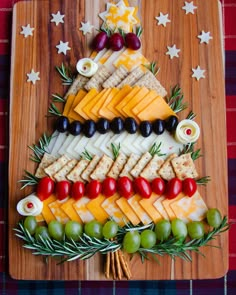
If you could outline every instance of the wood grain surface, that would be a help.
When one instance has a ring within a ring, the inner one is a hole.
[[[40,1],[25,1],[19,2],[14,6],[12,37],[11,96],[10,109],[10,142],[9,165],[9,271],[11,276],[16,279],[47,280],[100,280],[105,279],[103,272],[103,258],[100,254],[87,261],[78,261],[57,265],[57,261],[50,259],[46,265],[43,258],[32,256],[31,251],[22,248],[22,241],[15,237],[12,228],[16,225],[20,218],[16,211],[16,203],[28,193],[30,189],[20,190],[20,185],[17,181],[22,178],[25,170],[34,171],[35,167],[33,162],[29,160],[30,152],[27,146],[38,141],[43,132],[53,130],[53,119],[46,117],[52,93],[64,94],[67,89],[61,85],[60,78],[55,70],[55,66],[59,66],[63,62],[74,66],[78,59],[89,55],[90,51],[88,45],[92,39],[92,34],[85,38],[79,30],[81,21],[90,21],[97,29],[99,25],[98,12],[104,11],[106,0],[42,0]],[[157,61],[160,68],[158,78],[168,91],[173,86],[179,83],[189,106],[188,110],[181,113],[180,118],[184,118],[191,109],[197,114],[196,121],[201,127],[201,137],[197,144],[204,156],[197,161],[197,166],[200,176],[210,175],[212,181],[205,187],[201,187],[200,191],[208,206],[219,208],[223,214],[227,214],[228,208],[226,147],[224,73],[222,57],[222,46],[219,2],[215,0],[202,1],[195,0],[194,4],[198,7],[194,15],[190,14],[186,15],[182,8],[184,1],[165,0],[161,1],[151,0],[145,1],[130,1],[131,4],[138,4],[144,31],[142,42],[143,53],[151,61]],[[206,247],[201,250],[205,257],[192,253],[192,264],[178,259],[174,261],[167,257],[160,257],[160,264],[150,261],[142,264],[138,256],[130,261],[133,275],[132,279],[140,280],[187,279],[217,278],[224,275],[228,268],[228,237],[226,232],[216,239],[213,244],[221,247],[217,248]],[[167,27],[157,26],[154,18],[161,12],[168,13],[171,20]],[[57,26],[50,22],[52,13],[58,12],[65,14],[65,23]],[[71,49],[66,56],[57,53],[56,46],[61,41],[68,41]],[[199,64],[205,71],[206,78],[199,81],[191,78],[192,72]],[[180,50],[179,57],[172,60],[166,55],[167,47],[175,44]],[[40,79],[35,85],[28,83],[26,73],[31,72],[31,68],[40,73]],[[33,37],[24,38],[20,33],[21,27],[28,24],[35,28]],[[202,30],[211,32],[212,40],[208,44],[200,44],[198,37]]]

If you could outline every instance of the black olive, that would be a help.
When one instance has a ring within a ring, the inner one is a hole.
[[[127,132],[131,134],[135,134],[137,130],[137,123],[134,118],[130,117],[129,117],[125,119],[124,123],[124,127]]]
[[[173,116],[168,117],[165,121],[165,126],[166,130],[169,130],[167,131],[172,132],[176,130],[178,123],[178,119],[177,117],[172,115]]]
[[[162,119],[159,119],[155,120],[152,124],[153,131],[158,135],[161,135],[165,130],[165,121],[161,120]]]
[[[115,134],[119,134],[123,131],[124,127],[124,123],[122,119],[123,118],[117,117],[113,119],[110,124],[110,128]]]
[[[148,137],[152,132],[152,126],[151,122],[147,121],[142,121],[140,124],[139,128],[140,130],[141,135],[144,137]]]
[[[110,127],[110,124],[108,120],[104,118],[100,118],[96,124],[97,131],[101,134],[104,134],[108,132]]]
[[[82,124],[78,121],[74,121],[70,124],[69,129],[70,134],[74,135],[75,136],[79,135],[81,133],[82,129]]]
[[[92,120],[86,120],[84,124],[83,125],[83,132],[86,137],[91,138],[94,134],[96,131],[96,125],[94,121]]]
[[[56,130],[60,132],[61,133],[63,133],[67,131],[69,126],[69,122],[68,118],[64,116],[60,116],[57,120],[56,125]]]

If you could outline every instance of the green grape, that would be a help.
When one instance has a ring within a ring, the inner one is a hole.
[[[37,222],[35,217],[33,216],[27,216],[24,221],[24,228],[28,230],[28,232],[32,235],[34,234],[37,227]]]
[[[50,237],[54,239],[59,241],[63,240],[64,236],[64,227],[60,222],[56,220],[51,220],[53,221],[50,221],[48,225],[48,229]]]
[[[192,221],[193,222],[189,222],[187,225],[188,234],[191,239],[199,239],[203,237],[204,235],[204,226],[202,222],[198,221]]]
[[[171,225],[172,233],[174,237],[178,240],[184,240],[186,237],[188,232],[187,231],[187,227],[185,223],[180,219],[176,218],[177,219],[172,220]]]
[[[82,226],[79,222],[70,220],[70,221],[67,222],[65,226],[65,234],[68,239],[73,239],[74,241],[78,241],[80,236],[82,235],[83,230]]]
[[[133,253],[137,252],[140,246],[141,240],[140,233],[139,235],[138,231],[130,231],[126,233],[123,240],[123,249],[128,253]]]
[[[220,211],[218,209],[214,208],[210,209],[209,209],[207,213],[207,221],[209,225],[215,228],[219,227],[222,221],[222,217]]]
[[[157,240],[155,232],[151,231],[153,230],[147,229],[143,231],[142,232],[140,236],[141,236],[141,246],[144,248],[149,249],[153,247],[156,243],[156,239]]]
[[[116,235],[118,231],[118,224],[116,222],[109,220],[111,221],[107,221],[103,227],[103,232],[102,230],[103,235],[106,239],[110,239],[116,236]]]
[[[102,239],[103,235],[102,230],[103,227],[101,223],[95,220],[91,221],[85,224],[84,230],[87,235],[91,237],[96,237],[94,238]]]
[[[38,241],[42,240],[40,238],[40,235],[42,239],[45,240],[50,238],[48,230],[49,229],[45,226],[38,226],[36,229],[35,233],[35,237],[37,241]]]
[[[162,242],[163,241],[168,239],[171,233],[171,223],[167,220],[161,220],[157,222],[155,226],[155,231],[157,239]]]

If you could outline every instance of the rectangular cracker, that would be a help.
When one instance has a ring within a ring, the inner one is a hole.
[[[89,181],[91,180],[90,175],[97,165],[100,159],[100,157],[96,155],[95,155],[89,163],[87,167],[85,169],[81,175],[81,178],[85,181]]]
[[[55,162],[57,158],[56,157],[45,152],[37,169],[35,175],[38,178],[42,178],[47,175],[44,170],[44,169],[50,165],[54,162]]]
[[[114,162],[111,158],[104,154],[98,163],[96,167],[92,173],[90,174],[90,178],[95,180],[102,181],[105,179],[107,174],[111,168]]]
[[[119,153],[118,157],[117,157],[112,166],[110,170],[107,175],[109,177],[111,177],[115,179],[118,179],[119,176],[121,171],[123,168],[127,160],[127,158],[123,153]]]
[[[86,77],[79,74],[78,74],[72,84],[69,88],[67,92],[64,97],[65,100],[67,100],[68,96],[71,95],[76,95],[80,88],[81,90],[84,86],[89,80],[90,79]]]
[[[117,86],[123,79],[125,79],[128,74],[128,70],[123,66],[119,66],[112,75],[103,83],[102,87],[105,88],[113,88]]]
[[[128,74],[128,76],[120,82],[121,83],[116,86],[119,88],[121,88],[125,86],[126,85],[128,85],[133,86],[135,82],[136,82],[144,75],[145,71],[143,67],[141,66],[139,66],[135,68]]]
[[[54,162],[50,165],[44,169],[45,173],[51,177],[52,179],[54,174],[55,175],[63,166],[64,166],[71,160],[67,155],[63,155]]]
[[[176,176],[172,166],[171,163],[172,160],[177,157],[177,154],[173,153],[175,154],[171,154],[166,160],[161,167],[158,172],[160,176],[164,179],[168,181]]]
[[[84,182],[84,181],[81,176],[82,173],[86,168],[89,164],[90,161],[85,159],[81,159],[77,164],[70,172],[67,176],[67,179],[73,182],[80,181]]]
[[[146,152],[146,153],[142,155],[140,159],[139,159],[137,163],[134,167],[130,172],[131,175],[135,178],[139,176],[141,172],[149,162],[152,158],[151,154],[148,152]]]
[[[111,75],[111,74],[107,69],[105,66],[101,66],[97,71],[93,77],[85,84],[84,88],[88,91],[94,88],[100,91],[102,87],[102,85]]]
[[[77,163],[77,160],[75,159],[70,160],[66,165],[65,165],[55,174],[53,176],[54,179],[58,182],[63,180],[67,180],[66,176],[67,176],[70,171],[74,168]]]
[[[179,157],[172,159],[171,162],[172,165],[176,175],[179,179],[183,180],[186,178],[194,178],[198,177],[198,174],[196,170],[194,162],[191,157],[191,153],[187,153],[189,154],[184,154],[179,156]]]
[[[158,172],[158,171],[163,163],[164,163],[164,160],[162,158],[155,154],[151,160],[142,171],[140,175],[141,176],[145,178],[149,181],[151,181],[156,178],[160,176]]]
[[[125,165],[119,176],[121,177],[125,176],[128,177],[132,180],[133,178],[131,174],[130,173],[130,172],[134,167],[137,163],[140,158],[140,156],[136,154],[133,154],[133,153],[129,156],[128,160]]]

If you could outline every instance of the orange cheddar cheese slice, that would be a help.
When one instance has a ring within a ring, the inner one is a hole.
[[[154,223],[158,222],[159,220],[163,219],[162,215],[159,212],[153,205],[153,203],[161,196],[154,193],[153,192],[149,199],[144,199],[144,198],[140,200],[140,204],[147,213],[152,219]]]
[[[105,200],[101,205],[110,217],[121,226],[124,226],[128,221],[126,217],[120,209],[116,203],[116,201],[121,197],[117,194],[114,194],[114,195],[110,197],[105,199]]]
[[[140,220],[128,202],[128,200],[126,198],[122,197],[116,201],[116,203],[127,218],[134,226],[138,225],[140,222]]]
[[[133,87],[131,91],[128,94],[128,95],[124,97],[121,101],[121,102],[116,105],[116,110],[120,113],[123,118],[127,117],[126,116],[126,114],[123,110],[123,109],[126,105],[133,97],[134,96],[140,91],[141,87],[140,87],[137,86]]]
[[[73,205],[75,202],[76,201],[72,198],[69,198],[66,202],[62,204],[60,208],[61,208],[70,219],[71,220],[76,221],[80,223],[82,223],[82,221],[77,213],[74,208]]]
[[[138,114],[137,115],[137,116],[140,121],[144,120],[148,120],[152,121],[156,119],[160,119],[164,120],[170,116],[174,115],[175,116],[176,116],[175,112],[174,112],[161,96],[159,96],[143,110]]]
[[[162,216],[164,219],[169,220],[169,217],[162,203],[162,201],[166,199],[166,197],[164,196],[160,196],[153,204],[153,205],[158,211]]]
[[[112,54],[113,52],[113,51],[109,49],[109,50],[106,51],[103,55],[98,61],[98,64],[102,65],[106,63],[106,62]]]
[[[68,114],[71,108],[73,102],[76,96],[72,94],[70,94],[70,96],[69,94],[65,104],[63,112],[63,116],[68,116]]]
[[[82,89],[81,88],[75,97],[74,101],[73,101],[70,109],[67,116],[69,117],[69,119],[81,121],[83,122],[84,121],[83,117],[82,117],[77,113],[74,111],[74,109],[85,96],[88,93],[84,90]]]
[[[42,214],[38,214],[40,215],[35,216],[35,218],[37,222],[41,222],[45,221],[45,220]]]
[[[149,63],[149,62],[142,54],[140,50],[138,50],[126,49],[116,60],[113,64],[114,66],[118,68],[119,67],[122,65],[126,67],[128,71],[131,71],[136,67],[140,65],[148,65]]]
[[[90,109],[92,110],[90,110],[93,115],[96,116],[97,119],[101,117],[99,114],[99,111],[101,107],[106,100],[108,96],[112,90],[113,89],[103,89],[106,91],[101,91],[101,96],[100,94],[98,98],[97,96],[97,103]]]
[[[174,212],[171,207],[171,205],[172,203],[177,201],[178,200],[182,199],[184,195],[183,193],[180,193],[177,197],[173,199],[169,199],[165,198],[162,202],[162,204],[166,211],[168,215],[170,220],[172,220],[176,218],[176,216]]]
[[[69,220],[69,218],[67,214],[60,208],[62,204],[61,201],[56,200],[56,201],[53,202],[48,205],[49,208],[54,216],[55,216],[56,220],[63,224],[66,224]]]
[[[57,199],[55,195],[51,195],[50,197],[43,201],[43,209],[41,215],[42,213],[43,217],[45,220],[47,224],[51,221],[56,219],[55,217],[48,206],[51,203],[56,201]]]
[[[135,195],[128,199],[128,202],[137,215],[144,225],[151,223],[152,221],[151,217],[148,214],[139,203],[142,198],[140,195],[136,194]]]
[[[95,218],[91,212],[87,209],[87,205],[90,201],[91,199],[87,198],[89,197],[84,196],[74,203],[73,206],[83,223],[86,223],[91,221],[95,219]]]
[[[107,106],[113,99],[119,91],[119,89],[117,88],[112,88],[112,89],[98,112],[100,116],[105,118],[109,120],[111,120],[115,117],[114,113],[110,111],[107,107]]]
[[[106,211],[105,211],[101,205],[105,200],[107,198],[103,195],[101,194],[96,198],[91,200],[87,205],[88,210],[92,213],[96,220],[104,224],[109,217],[109,216]]]
[[[94,88],[90,90],[77,105],[74,109],[74,111],[78,114],[83,118],[86,120],[90,119],[89,118],[85,112],[84,113],[83,109],[98,93],[98,91]]]
[[[195,221],[199,221],[203,220],[206,216],[206,213],[208,209],[204,201],[198,191],[191,197],[191,198],[187,196],[183,196],[181,199],[173,201],[170,205],[171,208],[175,214],[177,218],[179,218],[185,222]]]
[[[133,107],[132,112],[136,115],[138,114],[148,106],[158,95],[156,91],[155,90],[151,90],[148,94],[149,95],[146,95],[144,99],[139,102]]]

